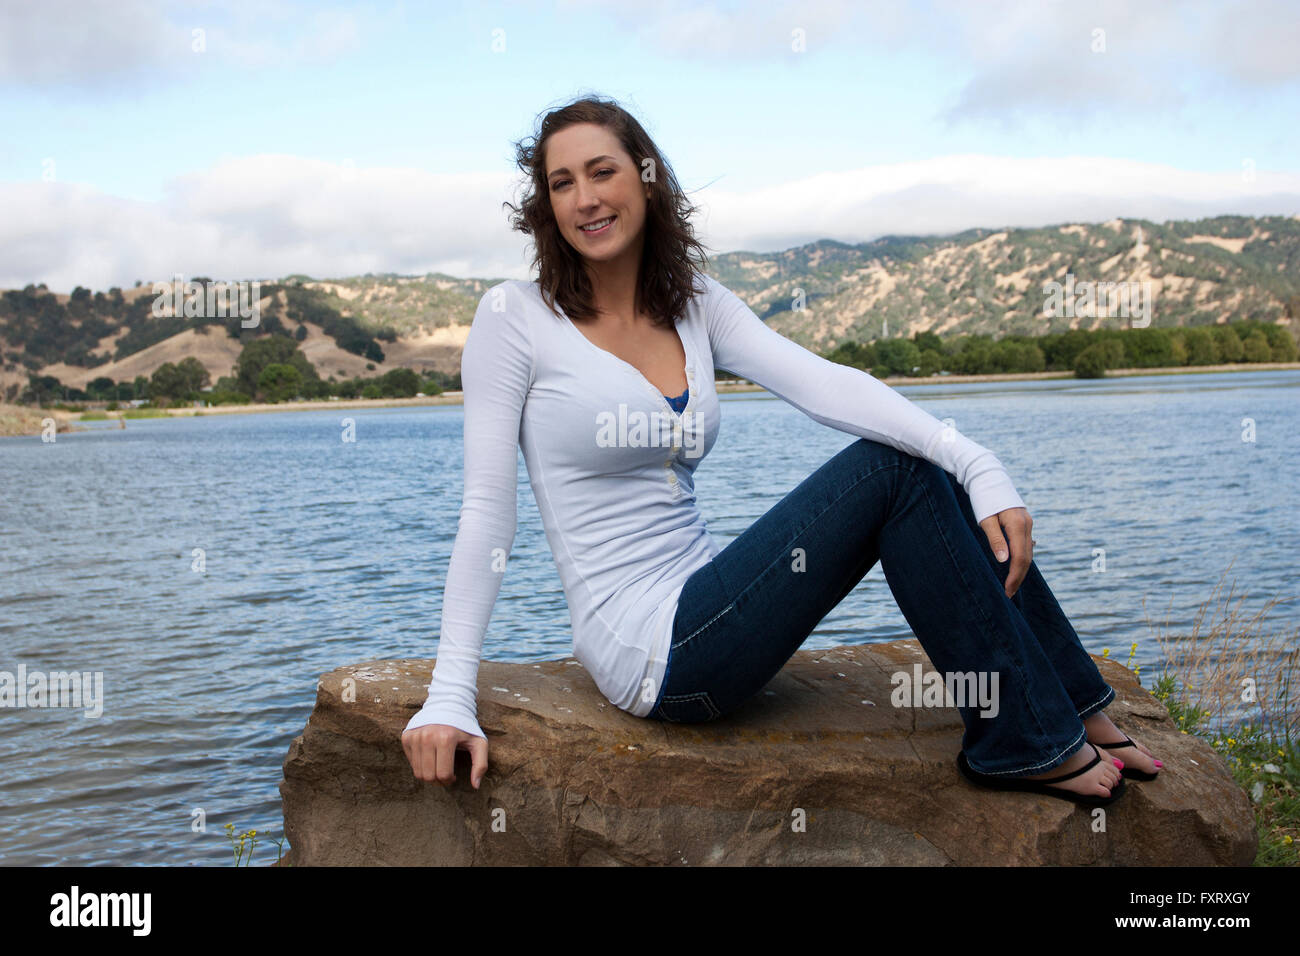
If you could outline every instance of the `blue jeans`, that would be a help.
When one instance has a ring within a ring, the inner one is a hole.
[[[998,563],[960,482],[937,465],[873,440],[858,439],[826,462],[687,580],[681,593],[663,686],[650,718],[697,724],[727,715],[758,693],[780,670],[818,624],[880,560],[890,591],[929,659],[941,675],[974,672],[997,677],[997,715],[983,717],[976,702],[958,708],[966,728],[961,745],[973,769],[988,774],[1022,775],[1046,772],[1085,745],[1084,720],[1115,698],[1033,562],[1012,599],[1003,590],[1011,562]]]

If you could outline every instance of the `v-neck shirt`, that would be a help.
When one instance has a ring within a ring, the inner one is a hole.
[[[521,453],[569,611],[573,654],[608,701],[635,716],[648,716],[659,696],[679,597],[686,580],[721,551],[697,505],[693,475],[718,438],[721,411],[713,380],[719,367],[763,387],[823,425],[889,445],[935,463],[957,477],[969,495],[977,520],[1024,504],[995,454],[956,431],[865,371],[826,360],[771,329],[736,294],[701,272],[702,293],[693,297],[675,327],[684,347],[687,388],[678,407],[634,366],[590,341],[556,304],[552,312],[535,281],[507,280],[487,289],[478,304],[460,361],[464,408],[463,499],[445,580],[437,658],[423,707],[410,719],[406,729],[441,723],[484,737],[477,720],[477,671],[487,626],[501,587],[517,526],[518,457]]]

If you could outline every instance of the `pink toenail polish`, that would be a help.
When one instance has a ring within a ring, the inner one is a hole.
[[[1153,762],[1154,766],[1163,768],[1163,762],[1159,760],[1154,760]]]
[[[1113,762],[1117,768],[1123,768],[1124,764],[1118,759],[1113,758]]]

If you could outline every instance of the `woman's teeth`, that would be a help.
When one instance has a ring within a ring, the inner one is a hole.
[[[607,217],[607,218],[589,226],[582,226],[580,227],[583,231],[592,232],[600,231],[610,224],[611,224],[615,217]]]

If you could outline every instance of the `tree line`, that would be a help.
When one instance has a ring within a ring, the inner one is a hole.
[[[823,355],[826,359],[868,371],[875,376],[931,376],[945,371],[954,374],[989,374],[1072,370],[1077,377],[1101,377],[1108,369],[1193,366],[1232,363],[1295,362],[1300,351],[1292,334],[1285,326],[1250,319],[1208,326],[1125,329],[1072,330],[1038,336],[1008,335],[996,340],[986,334],[962,335],[945,340],[933,332],[919,332],[910,337],[846,343]]]
[[[193,357],[159,366],[150,377],[139,375],[131,381],[116,382],[105,375],[90,381],[84,390],[63,384],[54,376],[29,373],[29,383],[18,398],[21,402],[45,406],[61,402],[107,402],[110,410],[125,402],[141,401],[152,407],[181,407],[201,400],[209,405],[288,402],[295,399],[362,398],[399,398],[439,394],[448,389],[458,390],[461,386],[459,373],[449,375],[435,371],[420,373],[408,368],[395,368],[379,376],[323,380],[293,338],[278,333],[245,342],[231,375],[219,377],[214,385],[206,368]]]
[[[1108,369],[1200,366],[1227,363],[1295,362],[1300,354],[1294,337],[1283,325],[1243,319],[1232,323],[1208,326],[1125,329],[1071,330],[1039,336],[1008,335],[996,340],[984,333],[945,339],[931,331],[915,333],[910,339],[900,337],[843,344],[824,355],[828,360],[865,370],[879,378],[894,376],[924,377],[946,372],[954,374],[981,374],[1069,371],[1082,378],[1102,377]],[[59,402],[106,401],[112,409],[122,402],[143,401],[154,407],[187,406],[199,400],[211,405],[338,398],[398,398],[461,389],[460,375],[396,368],[378,377],[323,380],[292,338],[282,333],[246,340],[231,376],[221,376],[209,391],[210,374],[194,357],[162,364],[151,376],[118,383],[103,375],[89,382],[84,390],[63,384],[54,376],[30,373],[27,388],[11,385],[4,399],[43,406]]]

